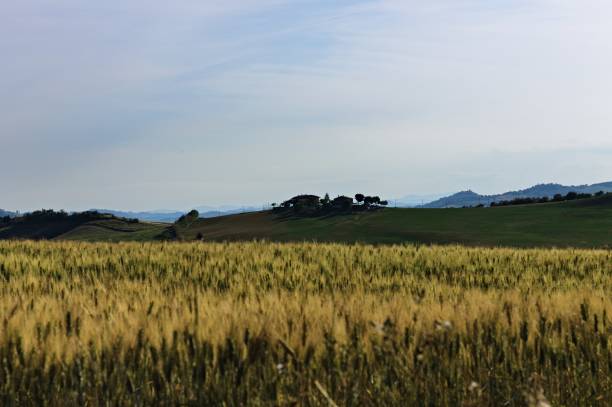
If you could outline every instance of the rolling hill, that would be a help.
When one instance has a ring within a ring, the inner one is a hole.
[[[492,195],[481,195],[470,190],[461,192],[445,197],[436,200],[420,206],[422,208],[459,208],[465,206],[489,205],[493,202],[508,201],[519,198],[534,198],[547,197],[551,198],[557,194],[565,195],[570,192],[585,193],[593,194],[600,191],[607,192],[612,192],[612,182],[605,182],[596,184],[589,185],[567,186],[559,184],[540,184],[526,189],[515,191],[511,191],[500,194]]]
[[[167,228],[167,224],[160,224],[144,222],[135,222],[111,215],[88,212],[68,215],[64,213],[42,214],[36,212],[26,216],[13,219],[7,224],[0,224],[0,239],[63,240],[102,241],[138,241],[155,240]]]
[[[0,224],[0,239],[32,239],[100,241],[197,240],[226,241],[264,239],[274,241],[360,242],[382,244],[405,243],[482,245],[487,246],[536,247],[589,247],[612,248],[612,193],[600,197],[555,203],[476,208],[454,208],[442,209],[390,208],[367,212],[317,217],[296,217],[276,214],[271,211],[252,212],[197,220],[171,225],[166,223],[138,222],[105,214],[85,213],[49,217],[30,215],[11,220],[9,224]]]
[[[373,212],[315,218],[283,218],[269,211],[234,215],[208,219],[201,219],[180,231],[179,235],[188,240],[200,235],[206,240],[223,241],[261,239],[276,241],[312,241],[384,243],[401,243],[405,242],[422,243],[528,247],[534,246],[583,247],[612,247],[612,193],[602,197],[566,202],[489,208],[441,209],[409,209],[389,208]]]

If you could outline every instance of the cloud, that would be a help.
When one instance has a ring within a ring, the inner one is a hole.
[[[530,155],[530,172],[554,178],[550,168],[566,179],[569,169],[580,168],[584,182],[598,179],[605,165],[590,169],[580,164],[584,153],[556,162],[553,151],[604,150],[612,148],[608,99],[612,90],[611,67],[612,5],[601,0],[578,2],[558,0],[321,1],[252,0],[248,1],[150,1],[82,3],[76,0],[14,2],[6,6],[0,26],[0,54],[10,63],[0,65],[0,145],[14,153],[0,161],[0,172],[15,174],[10,203],[16,207],[48,202],[67,207],[81,199],[99,207],[99,200],[107,196],[106,206],[139,207],[152,200],[163,206],[262,200],[261,192],[278,195],[303,188],[348,189],[377,184],[391,195],[440,192],[421,179],[425,172],[443,192],[461,187],[494,188],[486,178],[513,185],[528,180],[518,174],[500,178],[488,160],[465,158]],[[87,184],[108,185],[107,195],[86,188]],[[156,184],[131,194],[127,186]],[[177,199],[161,204],[160,191]],[[200,185],[206,194],[192,191]],[[469,164],[470,171],[456,170]]]

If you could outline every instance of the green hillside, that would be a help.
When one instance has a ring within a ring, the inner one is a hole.
[[[126,223],[125,221],[116,219],[112,220],[89,222],[56,237],[55,240],[104,241],[109,241],[113,242],[124,241],[147,241],[159,239],[161,233],[167,228],[168,224],[141,222],[137,224]]]
[[[70,215],[60,213],[46,212],[11,220],[9,224],[0,225],[0,239],[66,240],[99,241],[143,241],[154,240],[167,228],[167,224],[136,222],[126,219],[103,214],[91,213],[86,213]]]
[[[266,239],[276,241],[300,241],[304,240],[323,241],[380,243],[398,243],[405,242],[502,246],[612,247],[612,194],[601,197],[568,202],[487,208],[443,209],[385,209],[374,212],[314,218],[282,217],[269,211],[234,215],[210,219],[201,219],[187,227],[180,229],[180,236],[188,240],[200,235],[206,240],[237,240]]]
[[[555,203],[510,206],[487,208],[441,209],[381,209],[377,211],[315,217],[295,217],[268,212],[256,212],[204,219],[187,219],[173,226],[163,223],[138,222],[110,215],[86,213],[73,215],[42,215],[12,220],[8,225],[0,226],[0,239],[34,239],[100,241],[146,241],[164,239],[194,240],[198,239],[222,241],[262,239],[277,241],[307,241],[385,243],[423,243],[534,247],[541,246],[576,247],[612,247],[612,193],[602,197]]]

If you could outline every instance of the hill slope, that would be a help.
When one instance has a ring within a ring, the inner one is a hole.
[[[67,240],[100,241],[143,241],[156,239],[168,226],[164,224],[146,223],[142,222],[136,223],[109,215],[83,213],[79,214],[58,216],[36,215],[13,219],[9,224],[0,224],[0,239]]]
[[[500,194],[492,195],[481,195],[471,191],[464,191],[445,197],[444,197],[419,207],[426,208],[445,208],[469,206],[475,206],[481,204],[488,205],[493,202],[508,201],[519,198],[536,198],[547,197],[551,198],[556,194],[565,195],[570,192],[585,193],[593,194],[601,191],[608,192],[612,192],[612,182],[607,182],[589,185],[567,186],[559,184],[540,184],[526,189],[515,191],[511,191]]]
[[[154,223],[142,222],[135,224],[130,223],[120,220],[107,220],[99,221],[89,222],[71,230],[54,238],[56,240],[100,241],[118,242],[123,241],[145,241],[158,240],[161,234],[167,227],[167,225]]]
[[[313,218],[286,217],[270,212],[256,212],[205,219],[199,219],[170,227],[168,224],[135,222],[109,215],[91,214],[66,215],[51,217],[24,217],[11,220],[9,224],[0,224],[0,239],[40,239],[96,241],[144,241],[162,239],[194,240],[201,236],[205,240],[241,240],[264,239],[276,241],[305,241],[392,243],[424,243],[530,247],[536,246],[581,247],[612,247],[612,193],[601,197],[556,203],[488,208],[445,209],[384,209],[369,213],[361,212],[351,214]]]
[[[569,202],[488,208],[446,209],[386,209],[375,212],[320,218],[282,218],[270,212],[260,212],[228,216],[212,219],[201,219],[180,232],[185,239],[193,239],[200,233],[205,240],[236,240],[267,239],[275,241],[298,241],[307,240],[344,242],[399,243],[405,242],[499,246],[612,247],[612,194],[602,197]]]

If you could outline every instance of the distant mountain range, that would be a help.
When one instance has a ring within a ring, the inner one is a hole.
[[[142,221],[157,222],[165,222],[172,223],[186,212],[174,211],[160,211],[142,212],[122,211],[107,209],[91,209],[91,211],[96,211],[100,213],[111,214],[117,217],[124,218],[134,219],[138,219]]]
[[[564,195],[569,192],[586,193],[595,193],[600,191],[612,192],[612,181],[588,185],[567,186],[553,183],[536,185],[526,189],[493,195],[482,195],[470,190],[460,192],[444,197],[440,195],[409,195],[389,201],[389,206],[403,207],[434,208],[473,206],[481,204],[487,206],[494,202],[524,198],[552,197],[556,194]],[[90,209],[102,213],[111,214],[117,217],[137,219],[143,221],[172,223],[188,212],[171,210],[141,211],[123,211],[108,209]],[[239,213],[261,211],[264,207],[225,205],[216,207],[212,206],[203,206],[195,207],[199,212],[201,218],[210,218],[230,215]],[[8,216],[15,217],[18,213],[0,209],[0,217]],[[422,204],[430,200],[431,202]]]
[[[591,185],[566,186],[564,185],[551,183],[547,184],[539,184],[526,189],[515,191],[511,191],[500,194],[492,195],[481,195],[470,190],[459,192],[455,194],[435,200],[429,203],[417,207],[423,208],[439,208],[452,207],[475,206],[482,204],[486,206],[493,202],[497,202],[519,198],[553,197],[556,193],[564,195],[570,192],[585,193],[595,193],[601,191],[608,192],[612,192],[612,182],[606,182]]]
[[[111,214],[117,217],[126,218],[134,218],[142,221],[155,222],[162,222],[173,223],[187,212],[181,211],[145,211],[141,212],[121,211],[109,209],[90,209],[94,211],[107,214]],[[200,218],[210,218],[235,214],[243,212],[253,212],[263,209],[260,207],[246,207],[224,206],[218,208],[205,206],[204,206],[194,208],[200,212]]]
[[[17,215],[15,214],[17,213],[8,211],[1,209],[0,210],[0,217],[11,216],[9,217],[14,217]]]
[[[419,206],[424,204],[438,199],[444,196],[446,194],[440,193],[441,194],[418,195],[407,195],[402,197],[389,200],[389,206],[394,207],[406,208],[415,207]]]

